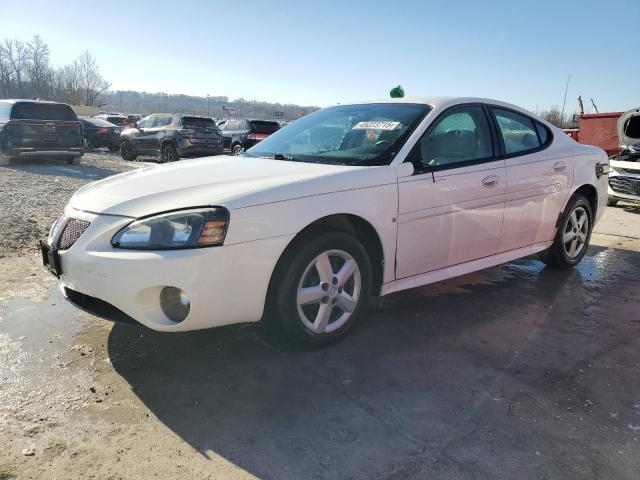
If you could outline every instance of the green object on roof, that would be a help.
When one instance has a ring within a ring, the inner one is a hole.
[[[390,97],[393,98],[403,98],[405,95],[403,88],[399,85],[391,89],[390,93]]]

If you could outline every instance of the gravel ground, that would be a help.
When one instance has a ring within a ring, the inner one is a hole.
[[[2,200],[2,208],[0,212],[0,230],[3,234],[0,238],[0,257],[19,254],[34,248],[37,241],[46,236],[51,225],[60,213],[74,192],[84,184],[121,172],[149,164],[148,160],[144,161],[126,162],[119,156],[119,152],[98,151],[83,156],[81,165],[68,165],[64,162],[30,161],[15,163],[8,167],[0,167],[0,189]]]

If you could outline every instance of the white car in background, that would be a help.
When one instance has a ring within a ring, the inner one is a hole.
[[[621,148],[620,153],[610,159],[611,170],[608,193],[609,197],[608,206],[615,206],[620,201],[640,203],[640,107],[628,111],[621,115],[617,123],[618,136]]]
[[[551,267],[570,268],[584,258],[593,226],[606,207],[608,160],[602,149],[578,144],[554,126],[520,108],[498,101],[474,98],[409,99],[403,98],[337,106],[317,111],[286,126],[240,156],[222,156],[151,167],[124,173],[84,186],[73,197],[42,246],[44,262],[57,275],[67,296],[89,308],[96,298],[105,301],[154,330],[177,332],[259,320],[268,313],[286,332],[303,343],[322,344],[341,338],[362,314],[371,295],[383,295],[439,281],[537,253]]]

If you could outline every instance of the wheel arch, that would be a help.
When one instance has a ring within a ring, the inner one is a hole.
[[[283,268],[286,268],[288,257],[295,249],[298,243],[302,242],[309,235],[333,231],[341,231],[352,235],[361,242],[370,258],[373,276],[372,281],[372,295],[379,296],[384,276],[384,252],[381,239],[379,234],[370,222],[358,215],[345,213],[337,213],[328,215],[315,220],[301,229],[287,245],[277,261],[269,282],[267,303],[272,296],[272,292],[275,287],[274,280]]]
[[[567,201],[565,205],[566,210],[566,204],[577,194],[584,196],[588,199],[591,207],[592,213],[593,218],[595,219],[597,214],[598,208],[598,201],[599,201],[597,189],[591,184],[582,184],[575,189],[572,194]]]

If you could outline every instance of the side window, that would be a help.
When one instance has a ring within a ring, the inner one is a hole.
[[[236,128],[240,131],[244,131],[249,130],[249,127],[247,122],[243,120],[238,120],[238,128]]]
[[[225,127],[225,131],[233,131],[237,130],[237,121],[235,120],[230,120],[226,123]]]
[[[154,127],[161,127],[166,126],[170,124],[172,120],[172,117],[166,116],[157,117]]]
[[[495,108],[493,109],[504,144],[506,155],[520,153],[539,148],[541,145],[536,128],[532,120],[521,114],[506,110]]]
[[[493,149],[490,130],[484,110],[479,106],[463,106],[442,114],[420,139],[410,158],[413,163],[420,169],[458,164],[493,158]]]
[[[152,127],[154,122],[154,118],[152,117],[148,117],[139,121],[138,126],[140,128],[150,128]]]

